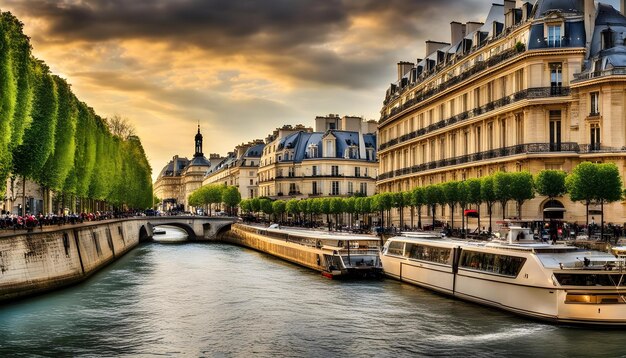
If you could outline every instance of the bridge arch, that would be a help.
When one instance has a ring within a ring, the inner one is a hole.
[[[197,236],[194,230],[190,225],[182,223],[176,222],[165,222],[161,223],[155,224],[150,224],[154,227],[163,226],[165,225],[179,228],[183,230],[187,233],[188,237],[188,240],[197,240]]]
[[[217,232],[216,233],[215,237],[219,239],[221,236],[222,235],[231,230],[231,227],[232,223],[229,223],[219,228]]]
[[[139,234],[139,242],[145,242],[150,241],[151,237],[151,236],[148,232],[148,230],[145,225],[143,225],[140,227]]]

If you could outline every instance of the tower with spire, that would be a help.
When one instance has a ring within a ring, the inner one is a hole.
[[[198,131],[195,137],[195,151],[194,158],[199,157],[203,157],[202,147],[203,137],[201,133],[200,132],[200,126],[198,123]]]

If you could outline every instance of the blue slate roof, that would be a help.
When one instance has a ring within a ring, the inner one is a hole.
[[[360,146],[360,137],[359,132],[335,130],[330,130],[326,132],[299,132],[293,133],[281,139],[276,150],[293,149],[293,157],[288,160],[283,157],[282,161],[290,161],[300,162],[306,159],[322,158],[323,150],[323,139],[331,135],[335,137],[335,148],[336,158],[344,158],[345,150],[354,144],[358,149]],[[375,159],[376,147],[376,134],[363,134],[364,147],[369,148],[373,148],[374,152],[373,156]],[[312,145],[316,145],[318,149],[316,158],[310,157],[308,148]],[[367,158],[363,157],[358,159],[364,160]]]
[[[535,4],[534,13],[534,18],[536,19],[544,17],[548,12],[553,11],[558,11],[568,13],[582,13],[584,10],[584,0],[540,0]]]
[[[188,166],[190,167],[193,166],[209,166],[211,165],[207,158],[203,156],[197,156],[199,157],[194,157],[191,161]]]

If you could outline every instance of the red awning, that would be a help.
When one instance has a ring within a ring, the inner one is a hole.
[[[464,215],[467,217],[478,217],[479,215],[477,210],[469,209],[465,210],[464,211]]]

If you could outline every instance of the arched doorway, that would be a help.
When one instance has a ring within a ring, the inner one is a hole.
[[[544,220],[556,219],[561,220],[564,218],[564,212],[566,211],[563,204],[557,200],[553,199],[547,201],[543,206],[543,214]]]

